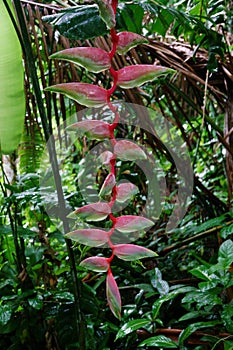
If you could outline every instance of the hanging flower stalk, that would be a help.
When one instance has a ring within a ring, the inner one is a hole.
[[[77,131],[78,135],[84,134],[89,138],[98,140],[109,139],[112,146],[112,152],[106,151],[101,154],[102,163],[109,166],[109,173],[105,180],[99,193],[100,198],[110,196],[109,202],[99,202],[86,205],[75,210],[74,214],[85,221],[101,221],[107,218],[111,221],[112,225],[109,231],[93,228],[76,230],[67,234],[66,237],[83,244],[95,247],[108,246],[112,252],[110,257],[90,257],[82,261],[80,265],[95,272],[106,272],[106,291],[108,303],[111,310],[117,318],[121,318],[121,299],[118,287],[111,269],[111,263],[115,256],[126,261],[132,261],[147,257],[156,257],[156,253],[146,248],[132,244],[113,244],[112,239],[113,232],[119,232],[125,235],[130,233],[147,229],[153,225],[152,221],[142,216],[126,215],[118,217],[114,216],[114,205],[116,201],[123,203],[135,194],[136,186],[130,183],[116,184],[116,159],[133,161],[146,158],[145,152],[136,144],[128,140],[118,140],[114,137],[119,120],[119,114],[116,106],[112,104],[111,99],[118,86],[125,89],[136,87],[153,80],[157,77],[167,73],[171,70],[164,67],[155,65],[139,65],[127,66],[117,71],[112,67],[112,60],[116,52],[123,55],[130,49],[142,43],[146,42],[145,38],[137,34],[129,32],[123,32],[117,33],[115,29],[118,0],[96,0],[100,15],[109,29],[112,43],[112,47],[110,52],[97,48],[83,47],[67,49],[54,54],[50,58],[66,60],[81,66],[94,73],[98,73],[107,70],[112,78],[112,87],[107,89],[91,84],[74,82],[55,85],[47,88],[47,90],[64,94],[83,105],[88,107],[108,105],[115,117],[111,124],[103,121],[91,120],[78,122],[68,127]]]

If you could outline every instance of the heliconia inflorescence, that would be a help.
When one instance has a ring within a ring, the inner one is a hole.
[[[116,106],[111,103],[111,97],[118,86],[125,89],[136,87],[172,71],[162,66],[152,65],[137,65],[127,66],[117,71],[112,67],[112,59],[116,52],[123,55],[132,48],[148,41],[143,37],[135,33],[127,32],[116,33],[115,27],[116,23],[117,0],[96,0],[100,15],[110,32],[112,43],[112,48],[110,52],[101,49],[86,47],[66,49],[52,55],[51,58],[64,60],[72,62],[92,72],[97,73],[108,70],[113,81],[110,89],[90,84],[76,82],[60,84],[46,88],[52,92],[64,94],[87,107],[98,107],[107,104],[114,116],[112,124],[103,121],[93,120],[80,121],[68,127],[77,132],[77,136],[84,135],[91,139],[101,140],[106,139],[110,140],[112,147],[111,151],[104,151],[97,159],[109,169],[109,173],[103,183],[99,193],[99,202],[89,204],[77,209],[68,216],[77,216],[82,220],[89,222],[98,222],[108,218],[111,222],[111,229],[88,228],[78,229],[66,234],[66,238],[69,238],[79,243],[94,247],[108,247],[112,253],[109,258],[96,256],[84,259],[80,265],[95,272],[107,272],[106,283],[106,291],[107,299],[110,309],[117,318],[121,318],[121,299],[118,287],[111,270],[111,263],[114,257],[127,261],[132,261],[148,257],[154,257],[158,255],[151,250],[134,244],[113,244],[111,237],[115,231],[124,235],[146,230],[153,226],[154,222],[142,216],[132,215],[114,216],[114,203],[124,203],[138,192],[138,187],[131,183],[116,183],[116,163],[117,159],[124,161],[134,161],[148,159],[143,149],[133,142],[128,140],[116,140],[114,132],[118,125],[119,115]]]

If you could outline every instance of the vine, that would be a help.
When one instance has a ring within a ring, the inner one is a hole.
[[[116,159],[134,161],[140,159],[147,159],[145,152],[136,144],[128,140],[117,140],[114,135],[120,119],[118,108],[112,101],[113,95],[118,86],[124,89],[128,89],[139,86],[160,76],[169,73],[170,69],[156,65],[134,65],[115,70],[113,66],[113,59],[116,53],[123,55],[132,48],[147,41],[143,36],[130,32],[116,32],[116,15],[118,4],[118,0],[96,0],[100,15],[110,32],[112,46],[109,52],[98,48],[90,47],[79,47],[67,49],[53,54],[50,58],[67,60],[85,68],[91,72],[96,73],[108,70],[112,81],[111,87],[107,89],[93,84],[72,82],[50,86],[47,90],[64,94],[75,100],[86,107],[98,107],[107,105],[113,114],[113,120],[112,124],[99,120],[86,120],[75,123],[70,127],[86,135],[90,138],[99,140],[108,139],[112,147],[111,151],[106,151],[101,154],[102,162],[109,167],[109,172],[98,195],[103,198],[110,196],[108,201],[100,201],[96,203],[88,204],[75,210],[75,214],[85,221],[100,221],[108,218],[111,223],[111,227],[108,231],[95,228],[79,229],[66,234],[66,237],[83,244],[95,247],[107,245],[111,252],[110,257],[90,257],[83,260],[80,265],[96,272],[106,272],[106,291],[108,303],[111,310],[117,318],[121,318],[121,296],[111,268],[111,263],[115,256],[126,261],[132,261],[147,257],[156,257],[155,252],[144,247],[132,244],[114,244],[112,240],[113,233],[117,231],[124,235],[133,232],[141,231],[153,226],[154,222],[142,216],[130,215],[114,216],[114,204],[118,201],[124,202],[135,194],[136,186],[131,183],[116,184]]]

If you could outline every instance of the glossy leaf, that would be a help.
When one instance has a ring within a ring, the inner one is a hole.
[[[143,347],[148,346],[148,347],[171,348],[178,348],[178,344],[169,338],[163,335],[159,335],[147,339],[143,341],[143,342],[139,344],[139,347]]]
[[[114,246],[114,255],[115,255],[119,258],[126,261],[133,261],[138,260],[144,258],[152,257],[156,257],[158,255],[154,252],[144,247],[131,244],[120,244]]]
[[[108,29],[114,28],[116,24],[115,15],[112,6],[112,0],[96,0],[94,1],[98,4],[100,16],[105,23]]]
[[[116,317],[120,319],[121,317],[121,298],[119,290],[116,282],[112,274],[111,270],[108,270],[108,272],[106,282],[106,293],[109,306],[112,312],[115,316]]]
[[[99,15],[99,10],[97,5],[90,5],[86,4],[80,6],[68,8],[69,9],[62,10],[55,14],[46,16],[43,17],[43,20],[49,23],[54,26],[56,30],[58,30],[60,34],[72,40],[85,40],[94,38],[98,36],[102,36],[108,34],[108,30],[105,24]]]
[[[104,272],[108,271],[109,266],[108,259],[103,257],[91,257],[87,258],[80,263],[80,266],[85,267],[85,268],[95,272]]]
[[[71,218],[75,218],[75,214],[76,215],[83,220],[90,221],[101,221],[107,218],[107,216],[111,213],[111,209],[109,205],[107,203],[97,202],[98,203],[94,203],[86,205],[77,209],[68,216]]]
[[[68,127],[67,129],[73,130],[77,131],[77,136],[80,136],[84,134],[89,138],[92,139],[96,139],[100,140],[108,138],[110,138],[110,124],[106,122],[97,120],[84,120],[86,121],[81,121],[73,124]]]
[[[214,327],[217,325],[221,324],[221,321],[217,320],[212,320],[214,321],[200,322],[190,324],[186,329],[185,329],[180,333],[179,340],[179,345],[182,345],[187,338],[194,332],[200,329]]]
[[[81,244],[82,244],[93,247],[98,247],[103,245],[108,242],[108,232],[102,230],[96,229],[79,229],[81,230],[77,230],[67,233],[65,237],[73,240]]]
[[[68,61],[78,65],[86,69],[91,72],[98,73],[110,68],[111,64],[110,60],[109,55],[106,51],[99,48],[91,47],[74,47],[76,48],[71,48],[60,51],[51,55],[50,58],[53,59],[60,59]]]
[[[84,83],[80,83],[73,82],[69,83],[63,83],[51,86],[45,89],[45,90],[57,93],[61,93],[69,97],[82,105],[86,106],[87,107],[96,107],[101,106],[107,103],[107,91],[104,89],[98,86],[90,84]]]
[[[132,320],[126,323],[121,327],[116,336],[116,340],[120,338],[122,338],[131,333],[134,332],[139,329],[144,327],[149,324],[150,324],[150,320],[146,319],[134,319],[136,320]]]
[[[146,229],[154,225],[153,221],[150,220],[141,216],[126,215],[126,216],[117,217],[115,227],[118,231],[125,233],[135,232],[138,231]]]
[[[149,42],[148,41],[148,40],[142,36],[138,34],[130,32],[119,32],[121,33],[117,34],[118,38],[117,48],[117,52],[122,55],[126,53],[127,53],[127,51],[135,47],[140,44]]]
[[[111,194],[112,190],[116,183],[116,181],[115,177],[111,172],[106,178],[100,190],[99,195],[99,196],[103,197]]]
[[[118,70],[118,85],[123,88],[126,89],[135,88],[133,87],[138,87],[147,82],[152,81],[157,78],[168,74],[169,73],[173,72],[175,71],[162,66],[156,65],[135,65],[131,66],[128,66]]]
[[[145,160],[147,157],[144,151],[136,144],[130,141],[126,140],[120,140],[119,142],[118,140],[114,147],[114,153],[117,157],[118,158],[122,160],[127,160],[131,161],[140,160]]]
[[[118,185],[116,190],[117,194],[116,199],[119,203],[122,203],[128,200],[129,199],[131,199],[134,195],[138,193],[138,191],[139,191],[137,186],[131,183],[122,183]]]

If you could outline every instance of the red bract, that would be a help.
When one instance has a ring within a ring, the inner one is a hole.
[[[55,59],[60,59],[68,61],[83,67],[91,72],[98,73],[110,68],[111,64],[108,52],[98,48],[88,47],[77,47],[75,48],[71,48],[64,50],[58,52],[51,55],[50,58]]]
[[[105,152],[101,153],[99,157],[98,156],[98,160],[102,163],[101,164],[110,166],[111,164],[110,165],[111,160],[115,159],[114,158],[114,154],[112,152],[108,151],[103,151]]]
[[[109,269],[107,274],[106,285],[106,293],[109,306],[112,312],[116,317],[120,319],[121,317],[121,299],[118,287],[116,282],[114,278],[110,269]]]
[[[107,91],[104,89],[98,86],[90,84],[84,83],[78,83],[73,82],[69,83],[64,83],[51,86],[45,89],[45,90],[57,93],[62,93],[81,104],[88,107],[94,107],[101,106],[107,103]]]
[[[145,160],[147,157],[145,153],[143,150],[141,150],[143,149],[133,142],[126,140],[121,140],[117,142],[114,147],[114,153],[117,157],[118,158],[122,160],[127,160],[131,161],[140,160]]]
[[[114,255],[115,255],[119,258],[126,261],[133,261],[144,258],[152,257],[156,257],[157,255],[156,253],[151,250],[148,249],[143,247],[131,244],[121,244],[114,246]]]
[[[103,197],[111,194],[112,190],[116,183],[115,177],[114,174],[110,173],[106,178],[100,190],[99,195],[101,197]]]
[[[85,120],[87,121],[83,121],[75,123],[69,126],[67,129],[75,130],[77,132],[77,136],[82,136],[80,135],[85,134],[88,138],[101,140],[103,139],[110,138],[110,124],[106,122],[97,120]]]
[[[107,28],[111,29],[111,28],[115,27],[116,22],[115,17],[115,15],[112,6],[112,0],[96,0],[94,1],[98,4],[99,10],[100,15],[103,20],[106,24]]]
[[[67,236],[65,237],[71,239],[81,244],[82,244],[93,247],[98,247],[103,245],[108,242],[108,232],[102,230],[96,229],[79,229],[81,230],[76,230],[68,233],[64,236]]]
[[[143,230],[150,227],[154,225],[153,221],[150,220],[146,218],[140,216],[126,215],[127,216],[123,216],[116,218],[115,230],[116,229],[121,232],[125,233],[129,233],[138,231]]]
[[[117,34],[118,38],[117,48],[117,52],[122,55],[126,53],[127,51],[140,44],[149,42],[148,41],[148,40],[142,36],[138,34],[130,32],[119,32],[121,33]]]
[[[137,193],[138,193],[138,187],[135,185],[131,183],[122,183],[118,185],[116,189],[116,201],[119,201],[117,202],[122,203],[129,199]]]
[[[85,267],[85,268],[95,272],[104,272],[108,271],[109,267],[109,263],[107,258],[101,257],[90,257],[84,260],[80,263],[80,266]]]
[[[98,203],[89,204],[84,206],[77,209],[68,216],[73,218],[75,217],[74,213],[75,214],[83,220],[90,221],[100,221],[105,219],[111,213],[111,209],[109,205],[107,203],[97,202]]]
[[[141,64],[143,65],[138,65],[128,66],[119,70],[118,73],[118,85],[123,88],[126,89],[137,87],[149,81],[153,81],[156,78],[169,73],[170,72],[175,72],[172,70],[161,66],[155,65],[145,65]]]

